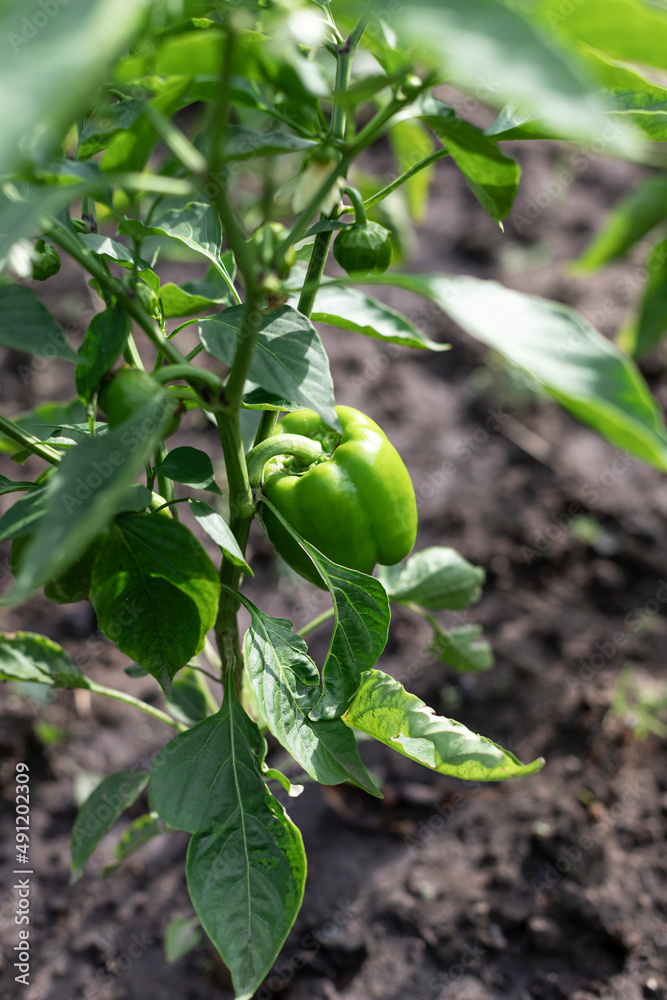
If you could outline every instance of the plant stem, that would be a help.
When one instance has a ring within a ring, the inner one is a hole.
[[[253,444],[254,447],[273,435],[278,421],[279,411],[275,410],[264,410],[257,430]]]
[[[154,718],[176,729],[181,732],[186,731],[189,727],[178,722],[162,711],[135,697],[119,690],[95,683],[89,680],[87,682],[87,689],[94,693],[106,696],[133,706]]]
[[[309,318],[312,312],[322,277],[333,235],[331,232],[320,232],[316,237],[305,280],[298,303],[298,311]]]
[[[323,612],[300,629],[296,631],[297,635],[304,636],[312,631],[320,625],[334,617],[334,609],[331,607]]]
[[[262,483],[264,467],[270,459],[279,455],[292,455],[300,459],[306,464],[310,464],[323,454],[320,442],[304,436],[295,434],[279,434],[263,441],[252,449],[246,456],[246,460],[249,480],[252,486],[258,486]]]
[[[449,151],[445,148],[437,150],[401,174],[398,178],[369,198],[363,203],[365,208],[370,208],[382,201],[406,181],[422,170],[448,155]]]
[[[62,457],[60,453],[43,442],[26,430],[21,428],[10,420],[4,417],[0,416],[0,431],[45,461],[53,465],[58,465]]]
[[[359,192],[354,188],[348,185],[343,189],[343,193],[347,194],[352,204],[355,216],[355,224],[361,226],[367,225],[367,218],[363,201]]]

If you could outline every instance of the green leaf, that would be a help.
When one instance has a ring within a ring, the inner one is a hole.
[[[473,733],[460,723],[436,715],[416,696],[407,692],[398,681],[379,671],[373,670],[364,673],[358,693],[343,718],[344,723],[369,735],[413,760],[437,772],[466,780],[481,781],[498,781],[534,773],[540,770],[545,762],[540,758],[525,766],[514,755],[486,738]]]
[[[48,359],[57,358],[76,363],[79,359],[67,342],[61,327],[34,292],[24,286],[9,284],[0,287],[0,345]]]
[[[171,700],[167,707],[169,712],[176,720],[189,725],[197,723],[210,715],[210,703],[195,671],[186,667],[172,684],[171,693]]]
[[[294,632],[290,620],[272,618],[262,612],[239,593],[238,598],[251,615],[251,625],[244,637],[244,656],[245,668],[261,714],[273,735],[311,777],[322,784],[333,785],[349,781],[377,797],[381,795],[362,764],[353,735],[338,718],[314,723],[307,715],[320,697],[319,675],[316,665],[309,656],[306,642]]]
[[[577,312],[561,304],[507,289],[495,282],[460,276],[426,275],[413,276],[392,274],[386,278],[374,278],[373,282],[393,284],[430,298],[467,332],[495,350],[534,379],[541,391],[557,400],[578,419],[590,425],[614,444],[662,470],[667,470],[667,432],[659,409],[640,373],[630,359],[602,336]]]
[[[646,267],[649,276],[642,298],[638,320],[631,332],[631,353],[634,358],[641,359],[658,344],[667,330],[667,239],[655,246],[647,258]]]
[[[121,835],[114,848],[113,861],[105,866],[102,873],[105,876],[112,871],[123,861],[150,840],[164,832],[164,825],[159,819],[157,813],[147,813],[136,818]]]
[[[667,21],[663,6],[635,0],[591,0],[564,8],[561,0],[540,0],[539,11],[546,24],[554,34],[561,35],[570,41],[582,41],[615,58],[667,69]]]
[[[629,120],[641,128],[644,133],[655,142],[667,140],[667,89],[656,82],[645,78],[636,68],[617,62],[594,49],[585,47],[580,50],[580,54],[595,78],[605,88],[610,100],[610,115],[617,115],[616,122]]]
[[[216,569],[197,540],[185,526],[169,518],[143,514],[126,514],[116,518],[95,562],[91,587],[91,598],[101,630],[120,649],[152,674],[168,695],[174,675],[203,647],[206,635],[215,623],[219,596],[219,583]]]
[[[251,391],[244,394],[243,399],[243,406],[248,409],[283,411],[293,411],[302,408],[301,405],[286,399],[282,396],[268,392],[261,387],[257,387]]]
[[[622,257],[641,239],[667,217],[667,176],[661,174],[649,177],[638,185],[630,194],[623,198],[606,219],[602,229],[594,238],[577,263],[577,270],[586,273],[600,267],[611,260]]]
[[[101,160],[102,169],[106,172],[123,171],[142,171],[154,149],[158,137],[158,133],[147,117],[142,115],[113,137]],[[190,84],[189,78],[175,77],[157,86],[153,85],[155,96],[147,103],[157,111],[169,118],[182,107],[184,94]]]
[[[386,644],[390,619],[390,610],[386,590],[378,580],[352,569],[335,564],[299,535],[270,501],[264,496],[262,501],[308,555],[332,598],[334,613],[334,626],[327,655],[322,672],[322,695],[310,712],[310,718],[315,720],[334,719],[342,715],[357,690],[361,673],[376,663]]]
[[[38,683],[60,688],[88,688],[88,681],[77,667],[73,664],[69,655],[63,648],[45,636],[29,632],[15,632],[13,633],[0,633],[0,679],[18,681],[26,683]]]
[[[23,237],[30,237],[49,222],[49,217],[57,214],[67,205],[88,193],[107,190],[107,181],[100,175],[99,182],[78,185],[69,185],[65,188],[44,187],[22,183],[17,187],[11,187],[12,197],[7,197],[8,184],[4,192],[0,190],[0,259],[4,258],[14,243]]]
[[[71,0],[65,5],[58,5],[56,17],[39,9],[43,23],[36,26],[37,8],[30,12],[17,3],[5,4],[0,14],[0,35],[5,41],[0,70],[0,99],[3,109],[3,129],[0,153],[0,175],[9,174],[28,159],[44,159],[52,152],[80,113],[95,103],[98,86],[107,78],[116,59],[133,38],[149,5],[147,0],[128,0],[120,8],[115,0]]]
[[[248,377],[267,391],[291,400],[302,407],[314,409],[329,427],[340,428],[335,409],[333,385],[327,356],[318,333],[310,321],[291,306],[282,306],[263,317]],[[229,365],[233,362],[244,313],[244,306],[235,306],[216,316],[202,319],[199,323],[199,336],[206,350],[219,360]]]
[[[459,672],[483,672],[492,668],[494,662],[492,649],[488,641],[481,638],[482,628],[477,624],[469,624],[453,628],[448,631],[444,630],[432,616],[426,616],[434,631],[434,637],[433,642],[429,648],[439,659]]]
[[[383,583],[391,601],[399,603],[414,603],[432,610],[460,610],[479,600],[485,577],[485,570],[471,564],[453,549],[442,547],[429,547],[410,557],[404,563],[393,566],[380,566],[378,572],[378,579]]]
[[[428,132],[421,123],[415,120],[403,120],[393,125],[389,132],[389,137],[398,165],[399,173],[403,173],[434,152],[434,144]],[[408,179],[404,185],[411,217],[416,223],[425,222],[430,187],[434,172],[434,165],[423,169]]]
[[[200,314],[222,305],[230,305],[230,300],[228,295],[218,298],[211,299],[202,295],[194,294],[187,290],[186,286],[181,286],[171,283],[166,283],[160,287],[160,292],[165,318],[177,318]]]
[[[177,961],[198,946],[202,939],[199,919],[195,917],[190,919],[175,917],[169,921],[166,929],[164,945],[165,953],[165,960],[170,964]]]
[[[558,45],[553,35],[540,31],[540,21],[515,5],[509,6],[497,0],[417,0],[404,8],[395,25],[403,42],[414,41],[422,59],[429,59],[443,73],[451,86],[467,89],[483,102],[499,107],[511,100],[531,112],[539,114],[553,132],[575,139],[592,140],[604,137],[606,125],[602,101],[594,89],[585,83],[575,55]],[[606,148],[632,152],[635,148],[633,132],[629,129],[606,140]]]
[[[228,284],[216,267],[210,267],[203,279],[186,282],[181,286],[170,283],[161,286],[160,291],[165,318],[172,318],[190,315],[196,315],[221,305],[229,306],[237,301],[231,294]],[[221,262],[232,281],[235,275],[235,265],[232,252],[229,251],[222,256]]]
[[[68,424],[74,424],[86,421],[86,409],[78,398],[68,403],[46,403],[22,414],[13,420],[16,425],[27,430],[40,440],[47,440],[55,428]],[[11,454],[15,452],[17,447],[16,441],[5,436],[0,436],[0,451]]]
[[[181,446],[170,451],[160,466],[155,469],[156,474],[190,487],[207,491],[222,495],[220,490],[215,481],[215,476],[211,459],[209,455],[199,449],[187,446]]]
[[[171,741],[160,753],[151,772],[151,796],[157,810],[168,825],[195,833],[189,844],[187,867],[188,888],[198,917],[231,972],[237,1000],[249,1000],[274,962],[300,907],[305,879],[305,858],[301,836],[267,788],[261,770],[267,747],[259,730],[240,707],[232,683],[226,683],[222,710]]]
[[[34,534],[38,524],[48,507],[48,494],[45,486],[37,486],[23,497],[15,501],[0,518],[0,541]]]
[[[414,326],[407,318],[384,304],[361,292],[346,286],[322,285],[318,291],[311,318],[315,322],[322,322],[339,328],[346,329],[387,342],[398,344],[402,346],[439,351],[448,350],[451,345],[434,342]]]
[[[164,198],[149,228],[135,220],[124,220],[119,227],[120,232],[138,236],[163,235],[174,239],[210,260],[223,278],[236,301],[238,297],[225,258],[220,257],[220,249],[222,242],[222,234],[217,213],[209,203],[202,200],[183,203],[182,199]]]
[[[226,558],[248,575],[253,577],[254,573],[246,561],[235,537],[222,517],[210,506],[202,501],[190,498],[188,502],[191,511],[196,521],[221,549]]]
[[[14,585],[2,599],[2,603],[12,604],[24,599],[32,590],[66,570],[86,549],[92,540],[103,531],[128,493],[128,487],[149,456],[166,429],[175,408],[175,401],[162,390],[120,426],[107,434],[88,437],[68,450],[55,472],[47,481],[45,496],[48,507],[28,548]]]
[[[71,842],[71,871],[70,884],[76,883],[83,873],[86,864],[97,845],[116,823],[124,811],[134,803],[148,783],[149,776],[147,772],[132,770],[121,770],[106,776],[94,790],[79,809],[73,826]]]
[[[243,126],[231,125],[228,129],[228,138],[223,157],[228,160],[240,160],[299,152],[317,146],[317,142],[278,131],[270,132],[252,130]]]
[[[508,215],[517,192],[521,174],[519,165],[511,158],[505,156],[491,140],[473,126],[459,118],[450,106],[429,97],[422,100],[419,118],[431,128],[442,141],[466,179],[483,208],[494,221],[499,222]]]
[[[75,375],[77,392],[84,403],[88,403],[98,387],[103,375],[112,367],[123,350],[130,330],[129,316],[120,304],[94,315],[77,354],[86,363],[77,365]]]
[[[13,481],[2,475],[0,475],[0,496],[8,494],[17,491],[29,491],[35,488],[35,483],[28,481]]]

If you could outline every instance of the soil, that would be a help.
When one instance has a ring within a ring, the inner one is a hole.
[[[311,785],[287,806],[303,834],[310,864],[304,905],[279,959],[257,997],[285,1000],[631,1000],[667,998],[667,776],[665,739],[640,733],[628,710],[616,717],[610,710],[619,672],[629,663],[633,681],[664,696],[667,583],[667,492],[662,476],[608,445],[553,404],[539,399],[439,314],[402,295],[389,296],[433,336],[453,343],[441,356],[396,349],[344,332],[323,328],[339,402],[359,406],[382,424],[406,460],[419,496],[419,546],[450,545],[488,572],[482,600],[465,614],[440,616],[445,624],[478,621],[495,649],[496,667],[484,675],[456,675],[428,653],[429,628],[404,608],[395,612],[389,643],[379,665],[434,707],[508,747],[525,762],[543,754],[548,763],[540,774],[504,784],[473,785],[432,774],[383,747],[363,743],[362,754],[385,785],[381,802],[346,787],[323,790]],[[2,996],[40,1000],[227,1000],[232,996],[224,973],[206,940],[173,964],[166,964],[162,945],[170,917],[192,917],[183,871],[187,835],[172,833],[153,840],[106,878],[98,876],[126,822],[146,810],[143,798],[102,843],[78,884],[68,888],[69,836],[79,797],[98,776],[120,768],[147,767],[170,734],[165,725],[83,692],[62,692],[42,707],[6,686],[0,713],[3,793]],[[413,262],[417,269],[470,273],[573,304],[609,335],[620,327],[641,284],[640,255],[583,280],[569,276],[565,263],[579,253],[607,210],[637,180],[636,168],[554,146],[517,144],[512,149],[525,167],[521,192],[504,234],[487,218],[451,163],[439,163],[427,222],[416,235]],[[93,677],[162,703],[152,679],[131,680],[122,672],[128,661],[100,636],[89,604],[58,607],[39,597],[1,616],[2,628],[41,631],[61,643]],[[16,760],[29,763],[32,783],[31,987],[14,983],[13,779]],[[300,627],[323,608],[321,595],[281,573],[262,534],[252,531],[251,555],[256,574],[246,593],[269,613],[290,616]],[[68,398],[72,371],[60,364],[30,368],[28,356],[9,352],[0,377],[4,412],[14,413],[49,397]],[[77,342],[93,310],[81,276],[68,267],[39,291]],[[171,442],[215,449],[213,430],[191,422]],[[667,399],[664,357],[659,351],[643,367],[660,401]],[[313,633],[312,654],[322,662],[327,629]],[[173,278],[203,270],[169,263],[162,272]],[[45,740],[44,721],[62,732],[56,743]],[[8,459],[1,472],[17,474]]]

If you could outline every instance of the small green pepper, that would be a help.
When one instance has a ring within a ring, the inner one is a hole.
[[[287,414],[278,426],[276,434],[297,435],[317,441],[322,445],[322,454],[309,465],[297,457],[282,456],[269,461],[265,470],[264,494],[298,533],[336,563],[370,574],[377,563],[391,565],[406,557],[414,545],[417,527],[417,511],[414,489],[407,470],[398,453],[377,424],[358,410],[340,405],[336,409],[342,428],[342,435],[328,428],[317,413],[307,408]],[[303,577],[322,587],[322,582],[307,555],[266,505],[262,518],[270,539],[281,556]]]
[[[43,240],[38,240],[35,245],[35,249],[38,255],[33,261],[33,276],[34,280],[43,281],[53,276],[59,272],[61,265],[60,258],[56,247],[50,244],[47,245]]]
[[[334,258],[350,277],[359,279],[367,276],[380,274],[387,270],[392,260],[392,249],[390,232],[375,222],[367,222],[362,225],[355,224],[341,229],[334,243],[333,250]]]

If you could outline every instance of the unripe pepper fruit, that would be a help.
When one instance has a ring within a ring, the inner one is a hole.
[[[98,406],[103,415],[107,417],[109,428],[113,429],[130,417],[153,398],[161,390],[162,386],[146,372],[140,369],[128,367],[123,367],[112,372],[102,384],[98,397]],[[177,411],[174,415],[164,436],[172,435],[179,426],[181,412]]]
[[[375,222],[366,222],[365,224],[348,226],[340,231],[333,245],[334,258],[350,277],[358,279],[384,273],[390,265],[392,258],[391,236],[388,230]]]
[[[407,470],[398,453],[377,424],[358,410],[340,405],[336,409],[342,428],[342,435],[330,430],[315,411],[306,409],[287,414],[279,424],[276,433],[294,434],[321,441],[324,454],[308,467],[300,466],[299,460],[283,456],[268,463],[265,472],[264,494],[298,533],[336,563],[370,575],[377,563],[392,565],[408,555],[415,542],[417,526],[417,511],[414,489]],[[270,539],[281,556],[303,577],[322,588],[323,583],[309,558],[269,508],[264,506],[263,521]]]

